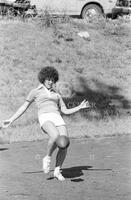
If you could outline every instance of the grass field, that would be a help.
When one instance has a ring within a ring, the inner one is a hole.
[[[95,20],[87,24],[83,21],[79,19],[74,19],[67,23],[57,23],[54,25],[44,25],[43,21],[31,21],[25,22],[18,20],[0,19],[0,57],[1,55],[0,64],[0,120],[7,119],[19,108],[24,101],[30,90],[34,88],[39,84],[37,80],[37,74],[42,67],[49,65],[56,67],[60,74],[60,82],[64,82],[69,83],[71,94],[68,98],[63,97],[68,108],[79,104],[85,97],[93,105],[92,109],[83,111],[69,116],[63,116],[67,124],[70,136],[73,137],[89,137],[93,136],[98,137],[117,135],[130,134],[131,127],[130,118],[131,114],[130,110],[131,106],[131,22],[122,18],[114,20],[104,19]],[[4,137],[4,140],[9,142],[18,141],[27,141],[45,138],[40,129],[37,119],[37,112],[36,108],[33,104],[24,115],[9,128],[1,132],[1,137]],[[79,37],[78,33],[82,31],[88,31],[90,38],[86,39]]]

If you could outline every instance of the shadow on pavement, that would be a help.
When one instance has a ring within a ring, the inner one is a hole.
[[[83,170],[98,171],[102,171],[111,170],[113,169],[96,169],[91,166],[77,166],[75,167],[74,167],[62,169],[62,173],[65,178],[76,178],[81,176],[84,175]],[[80,178],[78,179],[73,179],[70,181],[79,182],[84,180]]]
[[[77,167],[66,168],[62,169],[62,175],[63,173],[64,177],[69,178],[74,178],[82,176],[83,174],[82,170],[88,170],[92,168],[92,166],[75,166]]]
[[[103,169],[101,168],[102,169],[97,168],[93,168],[93,166],[78,166],[74,167],[68,168],[63,168],[62,171],[63,176],[66,178],[72,179],[70,180],[73,182],[81,182],[85,180],[83,178],[79,178],[83,175],[84,175],[83,170],[94,171],[112,171],[112,169],[104,168]],[[32,174],[43,173],[43,171],[32,171],[28,172],[23,172],[23,174]],[[52,172],[47,178],[47,180],[50,180],[54,179],[53,174],[52,176]],[[53,171],[52,169],[51,172]]]
[[[0,148],[0,151],[4,151],[9,149],[8,148]]]
[[[43,173],[43,171],[32,171],[28,172],[23,172],[23,174],[32,174]]]

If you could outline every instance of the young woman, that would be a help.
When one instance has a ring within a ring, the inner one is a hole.
[[[7,128],[26,111],[33,101],[35,101],[38,109],[38,117],[41,129],[42,129],[44,133],[46,133],[49,137],[47,148],[47,153],[45,157],[43,159],[43,170],[45,173],[49,173],[50,169],[50,165],[51,159],[52,154],[56,148],[57,147],[55,142],[57,138],[59,135],[63,135],[68,136],[68,135],[65,123],[62,117],[61,116],[60,111],[65,114],[71,114],[76,112],[82,109],[90,107],[88,101],[83,101],[79,106],[69,109],[68,110],[62,98],[53,88],[54,84],[58,81],[59,77],[58,71],[53,67],[49,66],[48,66],[41,69],[38,75],[38,79],[41,84],[38,88],[31,90],[24,103],[16,112],[12,117],[7,120],[3,121],[2,126],[3,128]],[[61,167],[65,159],[67,152],[67,148],[65,149],[59,149],[56,158],[56,163],[54,171],[54,177],[61,181],[64,181],[65,179],[61,173]]]

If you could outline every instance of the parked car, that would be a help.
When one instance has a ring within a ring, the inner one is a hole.
[[[33,5],[32,7],[29,0],[0,0],[0,14],[3,15],[7,15],[11,17],[12,15],[12,17],[16,16],[20,16],[24,18],[25,18],[35,15],[33,14],[37,14],[35,12],[35,8]]]
[[[30,1],[32,5],[36,5],[37,10],[41,10],[41,9],[50,11],[50,13],[57,14],[64,14],[62,13],[69,15],[78,15],[82,17],[84,19],[88,19],[94,16],[95,15],[104,15],[113,14],[113,12],[116,14],[120,12],[125,12],[123,13],[127,14],[130,12],[131,8],[131,1],[127,0],[30,0]]]
[[[113,9],[112,11],[113,17],[117,17],[118,15],[131,14],[131,0],[117,0],[116,5]]]
[[[112,15],[110,16],[115,17],[118,15],[126,14],[130,14],[131,12],[131,0],[0,0],[0,13],[5,13],[9,11],[13,12],[18,11],[23,14],[26,10],[30,11],[29,13],[33,11],[33,14],[27,14],[30,16],[34,16],[37,12],[39,15],[39,11],[43,10],[47,10],[50,14],[57,14],[76,15],[81,16],[81,18],[88,20],[93,17],[95,16]]]
[[[85,18],[89,17],[93,15],[107,13],[111,12],[116,3],[116,0],[97,0],[93,1],[89,0],[30,0],[30,1],[32,5],[36,5],[36,8],[39,10],[46,10],[46,9],[50,11],[50,13],[57,14],[64,14],[62,13],[69,15],[79,15],[83,18]]]

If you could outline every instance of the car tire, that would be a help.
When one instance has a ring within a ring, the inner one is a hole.
[[[81,14],[82,19],[84,19],[88,21],[89,20],[96,16],[104,16],[103,13],[102,8],[99,6],[95,4],[89,4],[85,6],[82,11]]]

